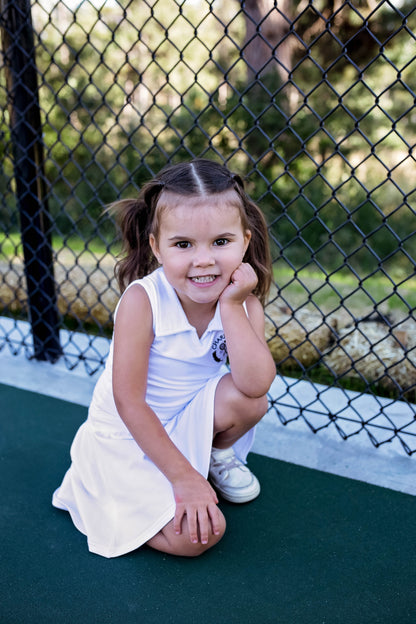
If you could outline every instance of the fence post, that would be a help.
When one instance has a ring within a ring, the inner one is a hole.
[[[56,361],[61,353],[59,338],[59,321],[53,271],[53,260],[50,223],[47,200],[43,160],[42,128],[41,124],[30,0],[0,0],[0,19],[7,87],[17,200],[20,216],[20,221],[29,307],[29,313],[34,345],[34,358],[41,360]]]

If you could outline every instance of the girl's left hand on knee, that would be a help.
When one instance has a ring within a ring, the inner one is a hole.
[[[218,502],[217,496],[211,485],[200,474],[195,471],[195,475],[181,480],[173,485],[176,507],[174,519],[174,530],[177,535],[182,533],[183,522],[185,522],[191,543],[196,543],[200,542],[204,544],[208,543],[209,534],[219,535],[220,529],[220,514],[217,506]]]

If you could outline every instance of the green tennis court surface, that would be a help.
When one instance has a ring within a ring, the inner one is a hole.
[[[197,559],[172,558],[146,548],[117,559],[105,559],[88,553],[85,537],[77,532],[66,513],[52,508],[50,501],[52,492],[59,483],[69,463],[69,447],[76,430],[88,413],[85,407],[0,384],[0,541],[0,624],[50,623],[103,624],[109,623],[254,624],[403,624],[416,622],[416,497],[255,455],[249,455],[249,462],[262,484],[262,493],[256,501],[242,506],[221,503],[228,522],[227,534],[217,547]]]

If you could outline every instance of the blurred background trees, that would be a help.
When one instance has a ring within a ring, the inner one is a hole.
[[[416,16],[412,1],[394,2],[319,0],[312,3],[305,0],[247,0],[243,2],[220,0],[141,0],[81,1],[35,0],[32,4],[50,206],[54,222],[53,235],[114,241],[113,222],[100,216],[106,203],[136,193],[142,183],[168,162],[202,155],[224,161],[248,179],[248,191],[262,204],[269,222],[276,268],[324,267],[325,271],[353,271],[361,275],[380,270],[406,275],[413,270],[410,249],[415,243],[415,200],[416,172],[413,153],[416,127],[414,108],[416,73],[414,69]],[[7,227],[15,228],[13,178],[4,78],[1,71],[0,101],[2,105],[0,190],[4,193],[0,216]]]

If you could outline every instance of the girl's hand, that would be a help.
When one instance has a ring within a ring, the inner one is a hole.
[[[223,291],[219,298],[220,303],[229,302],[241,305],[253,291],[257,284],[258,280],[257,276],[252,266],[247,263],[241,263],[232,274],[230,283]]]
[[[202,544],[208,543],[209,532],[217,536],[220,531],[220,514],[217,506],[218,499],[214,490],[205,478],[196,471],[194,473],[180,480],[173,485],[174,494],[176,503],[176,510],[174,518],[174,529],[177,535],[182,534],[182,521],[186,520],[191,543],[198,543],[199,540]]]

